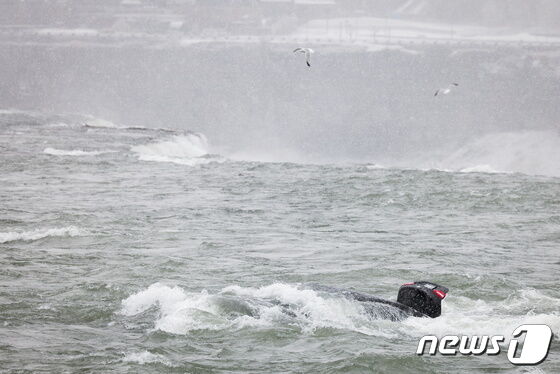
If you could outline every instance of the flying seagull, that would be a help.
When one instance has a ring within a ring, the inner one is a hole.
[[[446,95],[451,92],[451,90],[455,87],[459,86],[459,84],[457,83],[452,83],[447,86],[448,87],[438,89],[435,93],[434,96],[439,96],[437,95],[442,94]]]
[[[314,52],[314,50],[310,48],[297,48],[292,52],[297,53],[304,53],[306,58],[306,63],[309,68],[311,66],[310,62],[311,54],[315,53]]]

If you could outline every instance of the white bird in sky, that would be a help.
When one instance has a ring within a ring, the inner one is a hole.
[[[304,53],[306,58],[306,62],[307,66],[311,66],[310,62],[311,56],[314,52],[314,50],[310,48],[297,48],[292,52],[297,53]]]
[[[447,86],[448,87],[438,89],[435,93],[434,96],[438,96],[440,94],[444,94],[446,95],[451,92],[451,90],[455,87],[459,86],[459,84],[457,83],[452,83]]]

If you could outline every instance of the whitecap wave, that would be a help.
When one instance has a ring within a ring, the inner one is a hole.
[[[34,241],[45,238],[50,237],[72,237],[79,236],[88,234],[84,231],[74,226],[69,226],[67,227],[60,228],[42,229],[38,229],[30,231],[16,232],[8,232],[0,233],[0,244],[5,243],[17,241]]]
[[[460,170],[460,172],[465,173],[504,173],[494,169],[489,165],[475,165],[477,166],[469,167]],[[449,170],[445,170],[443,171],[447,171]]]
[[[0,109],[0,115],[4,115],[21,114],[26,112],[20,110],[14,109]]]
[[[133,352],[126,354],[123,359],[124,362],[128,362],[137,363],[143,365],[145,364],[160,363],[166,366],[173,366],[170,361],[163,356],[159,354],[155,354],[148,351],[142,351],[140,352]]]
[[[85,116],[86,120],[82,122],[84,127],[95,129],[108,129],[140,131],[152,131],[172,133],[176,133],[178,130],[168,128],[158,127],[152,127],[142,126],[136,125],[132,126],[116,124],[111,121],[91,116]]]
[[[238,286],[226,287],[216,294],[212,295],[204,291],[199,293],[189,293],[178,287],[171,287],[158,283],[123,300],[121,313],[126,316],[133,316],[156,306],[160,309],[154,324],[154,329],[176,334],[185,334],[195,330],[213,330],[270,327],[281,324],[294,327],[305,333],[310,333],[319,328],[348,329],[370,335],[392,336],[391,333],[384,332],[375,326],[368,326],[371,318],[364,310],[361,304],[342,297],[326,297],[313,290],[300,288],[300,286],[277,283],[258,288],[246,288]]]
[[[126,129],[126,126],[124,126],[118,125],[110,121],[103,119],[91,117],[88,117],[88,119],[84,124],[84,126],[88,127],[97,128],[102,128],[121,129]]]
[[[440,169],[449,169],[464,172],[483,172],[487,173],[510,172],[517,172],[532,175],[560,176],[560,163],[556,160],[560,160],[560,133],[553,131],[524,131],[522,132],[513,132],[488,134],[463,146],[441,162]]]
[[[314,290],[302,288],[298,286],[276,283],[271,285],[255,288],[246,288],[235,285],[224,288],[222,292],[236,295],[241,297],[272,301],[274,305],[278,302],[281,307],[275,306],[275,311],[282,313],[287,312],[295,318],[296,322],[304,332],[311,332],[318,328],[328,328],[345,329],[364,333],[370,335],[386,335],[370,326],[371,319],[361,304],[352,300],[340,296],[332,297],[326,296]],[[245,322],[260,324],[258,320],[253,322],[249,319]]]
[[[557,337],[560,333],[560,300],[530,289],[520,291],[505,300],[492,302],[451,295],[444,302],[444,314],[436,319],[411,317],[400,322],[380,319],[373,315],[363,304],[336,294],[325,293],[295,285],[276,283],[258,288],[229,286],[214,294],[204,291],[196,293],[188,292],[177,286],[171,287],[157,282],[144,290],[130,296],[122,302],[121,314],[131,317],[155,307],[159,311],[153,314],[154,329],[174,334],[185,334],[197,330],[219,330],[228,329],[289,327],[304,333],[311,333],[320,328],[330,328],[348,330],[375,336],[390,337],[420,337],[426,335],[504,335],[508,340],[515,328],[526,323],[544,323],[550,326]]]
[[[503,335],[506,339],[506,343],[510,341],[512,332],[519,326],[523,324],[548,324],[557,338],[560,333],[560,299],[552,298],[533,289],[523,289],[502,301],[494,301],[476,300],[466,297],[449,295],[443,305],[444,311],[442,315],[436,319],[416,318],[409,318],[402,322],[401,327],[402,333],[418,337],[426,335],[435,335],[440,337],[446,335]]]
[[[75,125],[64,122],[51,122],[53,123],[48,123],[47,122],[46,127],[55,128],[70,128],[75,126]]]
[[[387,167],[383,165],[379,164],[367,164],[365,165],[366,169],[370,170],[374,170],[387,169]]]
[[[92,156],[109,153],[113,153],[117,151],[106,150],[100,151],[86,151],[75,149],[77,150],[63,150],[52,148],[49,147],[44,149],[43,153],[56,156]]]
[[[189,133],[185,135],[176,135],[167,140],[141,145],[133,146],[130,150],[138,155],[139,160],[157,162],[167,162],[191,166],[207,163],[221,160],[217,157],[210,157],[208,150],[208,141],[204,135],[196,133]]]
[[[160,314],[155,322],[154,329],[177,334],[184,334],[192,330],[211,329],[221,329],[227,327],[228,321],[220,317],[217,305],[210,300],[211,297],[205,292],[195,294],[187,293],[179,287],[171,287],[157,283],[152,285],[145,290],[137,293],[129,297],[122,302],[122,306],[121,313],[127,316],[132,316],[137,314],[143,312],[153,306],[158,306],[160,310]]]

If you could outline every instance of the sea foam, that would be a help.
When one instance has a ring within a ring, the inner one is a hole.
[[[201,157],[208,154],[208,142],[205,136],[201,134],[191,133],[184,135],[177,135],[165,140],[160,141],[143,145],[131,146],[131,150],[138,155],[139,160],[157,162],[168,162],[185,165],[193,166],[198,164],[211,162],[215,160],[208,158]]]
[[[532,289],[522,290],[505,300],[492,302],[450,294],[443,303],[443,315],[435,319],[411,317],[399,322],[376,318],[359,302],[337,295],[332,295],[305,288],[300,285],[276,283],[257,288],[234,285],[226,287],[214,294],[206,292],[187,292],[180,287],[154,283],[146,289],[132,295],[122,302],[121,314],[131,317],[155,307],[159,312],[154,314],[153,329],[175,334],[187,334],[195,330],[250,329],[288,327],[305,334],[313,334],[317,329],[330,328],[353,331],[368,335],[394,338],[411,336],[419,338],[426,334],[445,335],[504,335],[508,342],[514,329],[524,323],[547,323],[558,337],[560,333],[560,316],[557,311],[560,306],[560,300],[550,297]]]
[[[464,145],[441,162],[441,168],[455,170],[463,172],[484,172],[488,173],[507,172],[516,172],[533,175],[539,174],[553,176],[560,176],[560,134],[552,131],[525,131],[521,132],[494,133],[485,135]]]
[[[154,329],[176,334],[186,334],[195,330],[215,330],[251,328],[267,328],[287,324],[305,333],[311,333],[319,328],[347,329],[370,335],[392,335],[369,325],[370,317],[359,303],[342,297],[325,297],[313,290],[304,289],[297,285],[277,283],[258,288],[250,288],[233,285],[225,288],[215,294],[210,294],[205,291],[194,293],[185,292],[182,288],[156,283],[144,290],[130,296],[122,302],[121,315],[133,316],[155,306],[160,310],[154,321]]]
[[[61,228],[42,229],[38,229],[30,231],[14,232],[6,232],[0,233],[0,244],[5,243],[17,241],[33,241],[49,237],[72,237],[84,235],[86,234],[86,232],[74,226],[70,226]]]
[[[133,352],[126,354],[123,359],[124,362],[129,362],[141,364],[141,365],[158,363],[162,364],[166,366],[173,366],[170,361],[163,356],[159,354],[155,354],[148,351],[142,351],[140,352]]]
[[[56,156],[93,156],[108,153],[113,153],[117,151],[106,150],[102,151],[86,151],[77,149],[75,150],[64,150],[52,148],[49,147],[44,149],[43,153]]]
[[[441,337],[447,335],[504,335],[507,344],[512,337],[512,332],[519,326],[523,324],[547,324],[553,331],[557,340],[560,333],[560,315],[557,311],[560,307],[560,299],[553,298],[533,289],[522,289],[503,301],[488,301],[449,294],[443,304],[443,312],[441,316],[435,319],[417,318],[413,317],[405,320],[400,326],[402,333],[420,338],[425,335],[435,335]]]

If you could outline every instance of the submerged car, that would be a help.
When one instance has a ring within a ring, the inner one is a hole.
[[[447,296],[448,288],[431,282],[421,281],[406,283],[401,286],[398,293],[397,301],[390,301],[374,296],[350,290],[337,288],[328,286],[316,285],[311,286],[314,290],[342,295],[347,298],[355,300],[362,303],[367,312],[377,318],[396,320],[401,320],[408,317],[426,317],[435,318],[441,316],[441,302]]]

